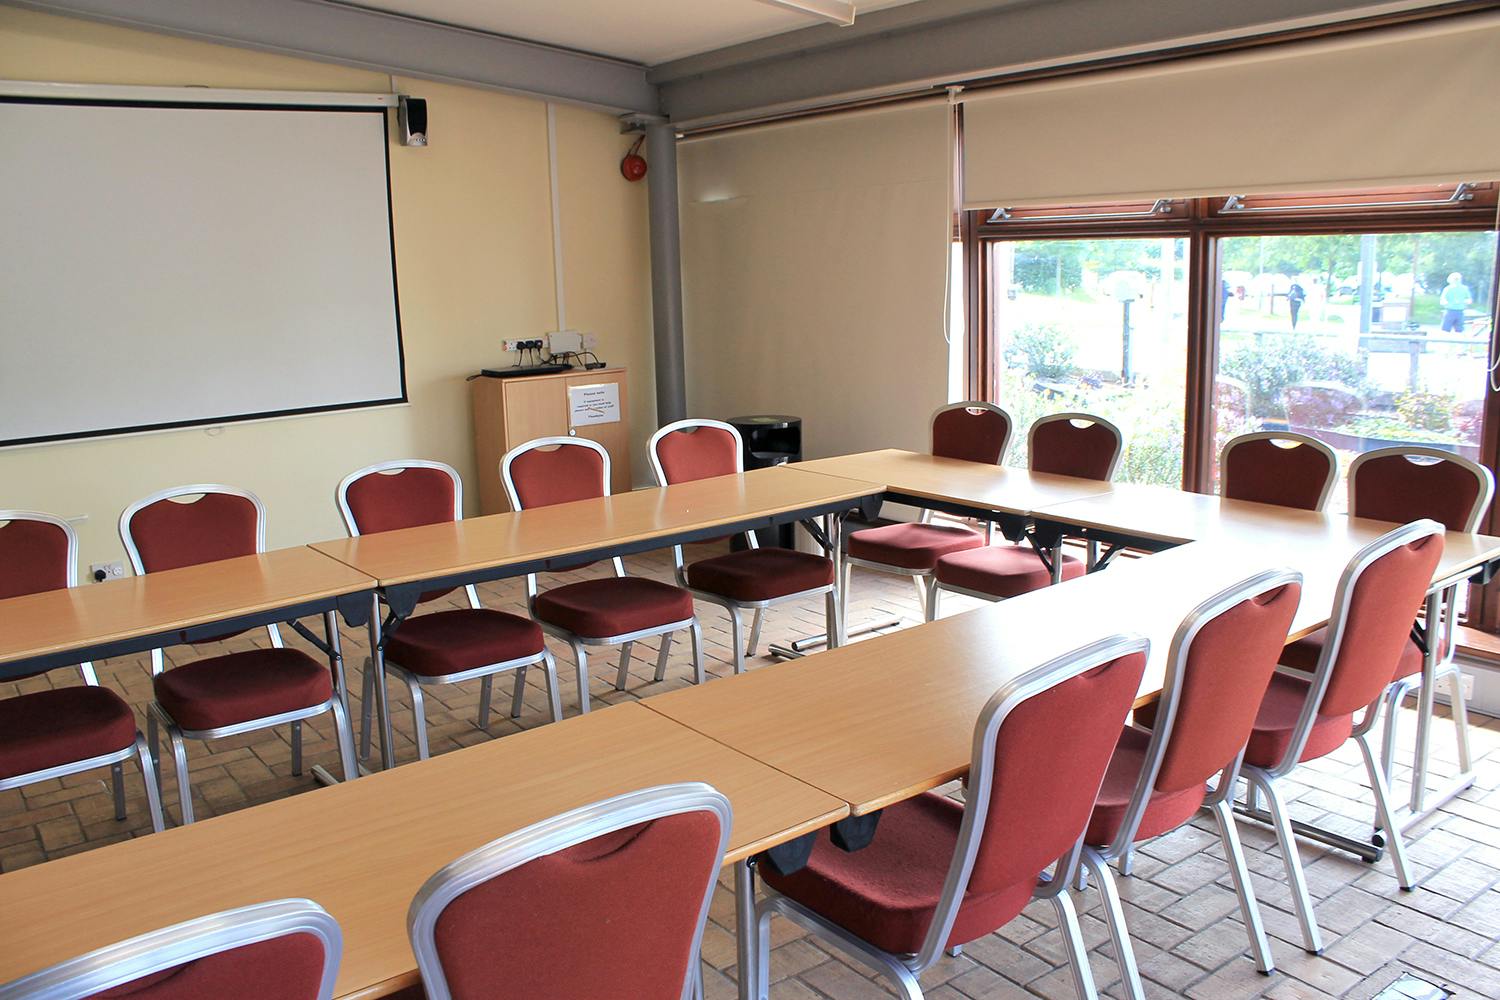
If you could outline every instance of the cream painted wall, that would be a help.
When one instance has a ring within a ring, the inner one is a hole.
[[[501,338],[539,335],[557,327],[545,104],[535,100],[470,88],[397,78],[395,88],[428,98],[433,145],[425,149],[391,146],[392,191],[409,405],[0,451],[0,507],[38,508],[65,516],[88,515],[80,530],[83,563],[123,558],[115,523],[123,506],[159,488],[191,482],[226,482],[256,491],[269,507],[268,545],[283,546],[343,535],[332,497],[339,478],[361,465],[397,457],[425,457],[455,464],[469,485],[470,511],[478,497],[466,374],[507,360],[498,347]],[[564,239],[566,305],[570,326],[598,331],[605,359],[632,367],[632,417],[638,470],[654,415],[645,188],[622,180],[615,166],[627,143],[613,116],[559,107],[558,157]],[[388,92],[393,82],[385,75],[0,7],[0,77],[68,82]],[[0,328],[0,351],[24,350]],[[56,396],[65,402],[68,386],[60,382]]]

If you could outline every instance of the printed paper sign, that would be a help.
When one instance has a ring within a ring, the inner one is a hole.
[[[618,382],[568,387],[570,427],[576,427],[617,422],[621,420]]]

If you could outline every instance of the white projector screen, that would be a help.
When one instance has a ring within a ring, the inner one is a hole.
[[[0,221],[0,446],[401,402],[406,398],[392,241],[385,112],[383,108],[83,102],[0,97]]]

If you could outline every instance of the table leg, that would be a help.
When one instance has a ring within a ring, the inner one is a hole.
[[[331,610],[324,613],[324,623],[329,653],[329,659],[335,693],[343,705],[346,719],[353,725],[353,717],[350,713],[346,678],[337,613]],[[341,781],[322,765],[316,765],[311,770],[314,779],[321,785],[333,785]]]
[[[765,994],[759,982],[758,968],[760,948],[758,920],[755,902],[755,876],[753,858],[748,858],[735,865],[736,922],[738,978],[740,1000],[762,1000]]]
[[[389,709],[384,656],[382,646],[382,627],[380,599],[377,595],[372,597],[372,611],[368,626],[371,651],[370,668],[374,673],[374,682],[377,717],[381,732],[381,751],[383,768],[390,771],[395,765],[392,722]]]

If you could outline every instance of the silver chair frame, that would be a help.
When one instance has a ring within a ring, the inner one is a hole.
[[[1312,676],[1279,668],[1310,680],[1310,688],[1293,730],[1291,741],[1281,760],[1268,769],[1243,763],[1240,772],[1247,785],[1247,801],[1252,803],[1259,793],[1266,797],[1307,952],[1320,955],[1323,947],[1280,781],[1295,770],[1309,738],[1329,684],[1346,628],[1352,596],[1358,581],[1369,566],[1393,550],[1431,536],[1444,534],[1444,526],[1433,520],[1421,520],[1399,527],[1371,542],[1354,555],[1342,573],[1335,594],[1326,642]],[[1378,763],[1368,736],[1378,722],[1385,696],[1382,692],[1367,708],[1351,733],[1362,754],[1375,803],[1376,824],[1385,834],[1400,888],[1410,891],[1415,884],[1384,770]]]
[[[1143,1000],[1145,995],[1118,890],[1109,864],[1118,863],[1122,874],[1128,875],[1137,832],[1149,806],[1177,716],[1192,645],[1205,626],[1244,601],[1291,584],[1302,584],[1302,574],[1288,569],[1272,569],[1261,572],[1228,587],[1196,606],[1184,619],[1176,631],[1168,655],[1163,688],[1142,766],[1122,823],[1112,842],[1102,847],[1084,845],[1082,859],[1084,870],[1094,878],[1105,910],[1105,919],[1122,976],[1124,993],[1133,1000]],[[1258,971],[1269,974],[1276,968],[1250,880],[1247,863],[1233,816],[1233,796],[1243,756],[1243,748],[1224,767],[1204,803],[1215,819]]]
[[[211,914],[151,932],[79,956],[0,986],[0,1000],[80,1000],[150,975],[240,947],[295,934],[310,934],[323,944],[325,959],[316,1000],[331,1000],[340,963],[343,937],[335,919],[317,904],[307,899],[282,899]]]
[[[917,977],[943,955],[964,898],[982,839],[994,781],[995,741],[1007,716],[1026,700],[1070,679],[1128,654],[1149,652],[1150,641],[1143,636],[1120,634],[1096,641],[1032,668],[997,691],[981,710],[974,731],[968,793],[955,849],[936,909],[919,951],[913,955],[896,955],[883,951],[806,907],[770,889],[757,907],[759,951],[756,982],[760,998],[764,1000],[769,976],[771,915],[780,913],[884,977],[903,1000],[921,1000],[923,994]],[[1077,915],[1068,886],[1078,869],[1083,850],[1082,830],[1072,849],[1056,862],[1052,875],[1040,877],[1032,898],[1050,900],[1056,911],[1069,957],[1074,984],[1079,996],[1091,1000],[1097,996]]]
[[[162,781],[159,750],[159,730],[164,727],[173,753],[182,822],[185,826],[195,821],[184,740],[207,740],[231,736],[287,724],[290,731],[292,775],[302,774],[302,720],[332,712],[344,780],[359,776],[346,700],[347,692],[336,612],[328,611],[323,616],[330,652],[329,659],[334,691],[325,703],[246,722],[203,730],[184,730],[154,698],[147,708],[147,743],[154,766],[155,780],[160,792]],[[183,496],[222,494],[240,497],[253,503],[257,517],[255,553],[265,552],[266,509],[260,499],[249,491],[220,484],[193,484],[158,491],[128,506],[119,517],[119,533],[135,574],[144,576],[147,571],[130,529],[132,518],[142,509],[153,504]],[[152,677],[165,671],[164,650],[159,647],[151,649]],[[265,626],[273,649],[284,648],[277,623]]]
[[[852,569],[856,566],[875,571],[910,578],[916,590],[919,607],[925,616],[933,574],[933,570],[916,570],[848,556],[847,536],[839,551],[837,583],[839,595],[839,616],[847,630],[847,603],[852,581]],[[958,409],[986,410],[1000,414],[1005,418],[1007,427],[1005,438],[1001,444],[996,466],[1003,465],[1015,430],[1014,421],[1009,412],[996,404],[977,400],[967,400],[946,405],[935,409],[929,421],[929,428],[942,413]],[[982,531],[986,545],[991,541],[993,534],[993,522],[986,522]],[[918,523],[927,524],[932,523],[933,511],[924,508],[920,514]]]
[[[568,643],[572,649],[575,660],[581,715],[590,711],[589,679],[586,647],[619,645],[621,649],[615,685],[617,691],[625,691],[634,642],[656,636],[662,636],[654,680],[659,682],[665,678],[673,633],[685,630],[690,632],[695,684],[705,681],[701,627],[696,615],[680,621],[607,637],[585,637],[538,619],[534,608],[539,592],[536,573],[525,575],[528,611],[545,633]],[[571,436],[552,436],[529,440],[505,453],[500,463],[501,480],[512,509],[518,512],[524,509],[510,469],[516,457],[533,450],[558,446],[579,446],[594,450],[602,460],[602,497],[610,496],[611,462],[608,450],[593,440]],[[621,557],[615,555],[611,560],[615,578],[627,576]]]
[[[1261,440],[1276,442],[1289,442],[1295,447],[1309,447],[1324,456],[1328,465],[1328,473],[1321,489],[1315,510],[1319,512],[1324,510],[1338,479],[1338,461],[1336,453],[1327,444],[1312,436],[1290,431],[1258,431],[1237,435],[1226,442],[1219,452],[1220,487],[1219,491],[1221,496],[1225,495],[1227,461],[1231,450],[1239,445]]]
[[[1386,717],[1381,746],[1381,761],[1387,784],[1394,786],[1394,757],[1398,734],[1400,709],[1407,695],[1417,695],[1417,735],[1408,804],[1399,810],[1402,829],[1411,828],[1472,784],[1474,775],[1461,670],[1455,660],[1456,648],[1453,631],[1457,618],[1457,594],[1461,581],[1428,595],[1424,608],[1426,648],[1422,673],[1395,680],[1386,691],[1384,702]],[[1404,446],[1364,452],[1351,462],[1348,479],[1349,511],[1356,510],[1356,488],[1359,467],[1371,459],[1398,456],[1448,462],[1463,468],[1477,479],[1480,489],[1462,532],[1476,531],[1494,496],[1494,477],[1489,469],[1459,455],[1430,447]],[[1438,680],[1449,679],[1450,701],[1459,761],[1459,775],[1429,797],[1428,790],[1430,758],[1430,736],[1434,715],[1434,688]]]
[[[489,725],[494,675],[510,671],[515,672],[510,714],[512,719],[519,718],[523,707],[527,669],[540,663],[547,677],[549,707],[553,723],[563,718],[555,660],[545,646],[540,653],[444,675],[423,675],[408,670],[384,654],[366,659],[361,688],[361,721],[359,737],[359,760],[367,760],[370,754],[374,693],[377,673],[383,685],[388,674],[392,674],[405,685],[411,698],[418,758],[425,761],[430,755],[423,687],[453,684],[475,679],[482,680],[476,725],[484,731]],[[399,472],[414,468],[440,471],[450,478],[453,488],[453,522],[463,519],[463,483],[458,471],[445,463],[416,459],[404,459],[376,463],[354,471],[340,481],[336,489],[336,502],[348,534],[353,538],[362,534],[346,497],[350,486],[368,476]],[[463,586],[470,610],[483,610],[483,605],[473,584]]]
[[[154,831],[159,832],[164,828],[164,819],[157,787],[154,780],[155,772],[150,750],[138,730],[132,745],[115,752],[28,773],[0,779],[0,792],[106,766],[110,768],[116,820],[127,820],[123,762],[133,756],[137,757],[146,793],[148,810]],[[44,512],[16,509],[0,509],[0,524],[20,520],[44,523],[59,528],[66,538],[66,586],[70,589],[77,586],[78,539],[75,531],[65,519]],[[101,686],[91,661],[82,661],[77,666],[85,686]]]
[[[754,656],[759,639],[765,609],[783,603],[825,595],[826,648],[836,648],[841,643],[837,583],[792,593],[761,601],[739,601],[717,593],[693,588],[688,582],[683,545],[672,546],[676,579],[679,585],[698,599],[724,608],[731,622],[734,674],[744,673],[745,658]],[[648,454],[655,481],[659,487],[671,486],[657,450],[659,442],[671,433],[691,431],[700,428],[712,428],[731,434],[735,444],[735,473],[743,473],[743,440],[738,430],[728,423],[709,419],[688,418],[664,425],[653,434],[648,443]],[[739,613],[742,608],[754,613],[748,645],[744,642],[743,625]],[[741,533],[750,549],[760,548],[754,530]]]
[[[407,914],[408,933],[428,1000],[452,1000],[435,941],[435,927],[444,909],[455,899],[476,887],[525,864],[613,832],[650,821],[691,812],[711,812],[719,822],[720,835],[716,859],[706,875],[702,902],[696,926],[680,1000],[690,1000],[700,991],[699,954],[710,905],[729,840],[733,814],[729,801],[711,786],[698,782],[683,782],[629,792],[568,811],[498,839],[447,864],[424,883],[412,901]]]
[[[1069,411],[1039,417],[1028,430],[1027,447],[1028,466],[1032,466],[1035,453],[1034,440],[1037,427],[1060,420],[1077,421],[1100,425],[1111,431],[1115,440],[1115,450],[1107,471],[1106,481],[1112,481],[1123,458],[1124,444],[1123,435],[1118,426],[1106,418],[1081,411]],[[936,621],[940,610],[940,594],[946,592],[971,597],[994,603],[1005,599],[981,591],[940,583],[934,574],[928,584],[924,601],[924,621]],[[1054,554],[1054,583],[1061,582],[1061,546]],[[1097,542],[1089,540],[1089,565],[1092,567],[1097,558]],[[986,544],[992,540],[987,533]]]

